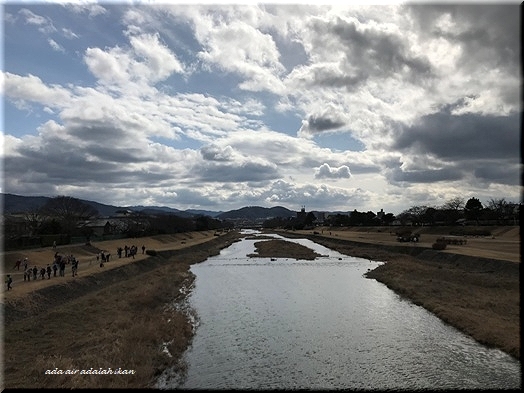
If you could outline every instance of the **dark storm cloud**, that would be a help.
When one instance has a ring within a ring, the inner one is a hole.
[[[426,170],[422,170],[404,171],[400,168],[396,168],[391,173],[389,180],[395,182],[424,183],[432,183],[442,181],[451,181],[463,179],[463,173],[455,168],[448,168],[433,170],[430,169]]]
[[[497,162],[491,162],[480,164],[478,167],[474,168],[474,174],[476,178],[488,183],[494,182],[509,185],[516,185],[520,184],[522,174],[518,165],[512,165],[505,162],[495,161]]]
[[[520,50],[521,46],[520,33],[520,26],[521,4],[498,4],[442,4],[436,5],[424,4],[407,6],[407,10],[411,11],[422,34],[431,35],[460,43],[462,50],[463,61],[476,65],[480,62],[502,67],[514,67],[520,64]],[[437,26],[440,17],[448,14],[456,26],[455,31],[445,31]]]
[[[225,165],[215,164],[211,166],[205,166],[196,169],[197,179],[204,181],[215,182],[233,182],[233,183],[254,181],[255,182],[275,179],[281,177],[274,166],[252,162],[247,162],[236,165]]]
[[[126,147],[125,145],[121,145],[121,147],[112,146],[108,144],[102,145],[93,145],[85,147],[85,152],[94,156],[98,159],[121,164],[144,162],[150,161],[152,157],[144,157],[142,149],[135,147]]]
[[[507,116],[481,115],[468,113],[454,116],[451,112],[451,107],[446,107],[443,111],[422,117],[418,123],[410,127],[397,127],[398,133],[393,148],[403,151],[409,151],[413,154],[430,154],[444,160],[463,161],[474,159],[500,159],[514,161],[518,160],[520,152],[520,117],[518,113]]]
[[[85,160],[82,156],[74,153],[51,157],[36,152],[31,156],[12,156],[4,158],[4,166],[6,175],[5,180],[7,184],[24,179],[23,183],[50,183],[55,186],[64,185],[75,185],[84,186],[88,184],[96,183],[117,185],[126,184],[131,188],[134,181],[142,181],[146,178],[149,185],[167,180],[171,177],[165,172],[153,173],[149,172],[137,171],[117,163]],[[26,168],[32,168],[29,172]]]
[[[407,79],[413,82],[421,78],[425,79],[432,76],[432,67],[428,60],[412,53],[406,43],[404,38],[393,33],[373,28],[366,28],[359,26],[354,22],[338,18],[335,23],[324,27],[319,20],[313,24],[313,29],[319,30],[322,34],[326,33],[332,34],[339,47],[336,49],[342,49],[345,54],[345,59],[341,64],[340,74],[334,73],[327,70],[318,70],[316,82],[324,85],[333,86],[337,85],[351,87],[363,82],[373,76],[388,76],[394,74],[404,74]],[[317,44],[326,45],[323,41]]]
[[[337,119],[333,119],[325,116],[319,116],[311,115],[307,120],[307,129],[311,132],[321,132],[323,131],[337,129],[344,126],[345,124],[344,122]]]
[[[115,127],[110,124],[110,120],[104,121],[87,121],[82,119],[80,120],[72,121],[68,122],[68,126],[67,133],[73,137],[80,139],[78,140],[87,141],[92,140],[101,143],[109,143],[114,144],[117,146],[122,143],[122,141],[127,139],[127,135],[125,131],[119,127]],[[78,122],[78,126],[74,124]]]
[[[228,146],[224,148],[221,148],[217,146],[211,145],[207,145],[209,146],[204,146],[199,150],[204,160],[209,161],[218,161],[223,162],[230,161],[232,158],[233,150],[231,146]]]

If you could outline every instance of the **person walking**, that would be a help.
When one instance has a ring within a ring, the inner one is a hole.
[[[48,279],[50,279],[52,270],[51,266],[48,263],[47,265],[46,271],[47,273]]]
[[[19,259],[18,258],[13,269],[16,268],[18,271],[20,268],[21,264],[21,260]]]
[[[5,281],[7,286],[7,289],[8,291],[12,289],[11,283],[12,285],[12,279],[10,275],[11,274],[8,274]]]
[[[55,278],[57,273],[58,267],[58,266],[56,262],[54,262],[52,268],[54,273],[53,275]]]
[[[74,261],[73,259],[71,266],[72,264],[72,275],[74,278],[77,274],[78,265],[78,261],[75,259]]]
[[[145,252],[145,250],[146,248],[144,244],[142,247],[142,254],[146,253]]]
[[[37,266],[34,266],[32,270],[33,272],[33,280],[37,281],[35,280],[37,280],[38,270]]]
[[[66,264],[64,260],[62,259],[59,264],[59,269],[60,267],[59,274],[61,277],[65,277],[65,272]]]

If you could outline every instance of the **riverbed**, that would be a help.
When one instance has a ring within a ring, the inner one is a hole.
[[[159,388],[204,389],[366,389],[372,390],[393,389],[516,389],[521,387],[521,363],[500,350],[487,348],[442,321],[424,309],[400,297],[381,283],[363,276],[365,272],[378,266],[381,262],[343,255],[305,239],[292,239],[322,255],[313,261],[284,258],[248,258],[254,251],[255,239],[243,239],[224,250],[218,255],[190,268],[196,276],[191,294],[187,299],[187,308],[194,313],[196,332],[190,347],[183,357],[188,369],[182,374],[167,370],[158,381]]]

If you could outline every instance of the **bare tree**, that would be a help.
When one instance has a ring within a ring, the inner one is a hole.
[[[447,201],[442,207],[445,210],[453,210],[455,211],[464,210],[465,204],[465,202],[464,198],[460,197],[456,197]]]
[[[398,218],[402,221],[410,220],[414,223],[418,224],[422,222],[423,221],[423,217],[428,208],[428,206],[423,205],[421,206],[413,206],[406,210],[400,213],[397,217]]]
[[[26,224],[27,229],[30,231],[29,235],[31,236],[36,234],[46,219],[45,215],[40,212],[36,209],[31,210],[24,213],[24,220]]]
[[[75,198],[68,196],[57,196],[47,201],[45,205],[41,209],[41,213],[45,214],[58,220],[62,223],[63,227],[71,231],[76,225],[78,221],[93,219],[99,215],[97,210],[93,207]]]

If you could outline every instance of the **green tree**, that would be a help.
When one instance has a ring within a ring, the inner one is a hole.
[[[478,221],[480,216],[483,209],[483,206],[479,199],[472,197],[466,203],[465,208],[464,206],[464,211],[466,219],[473,220],[475,220],[478,226]]]

